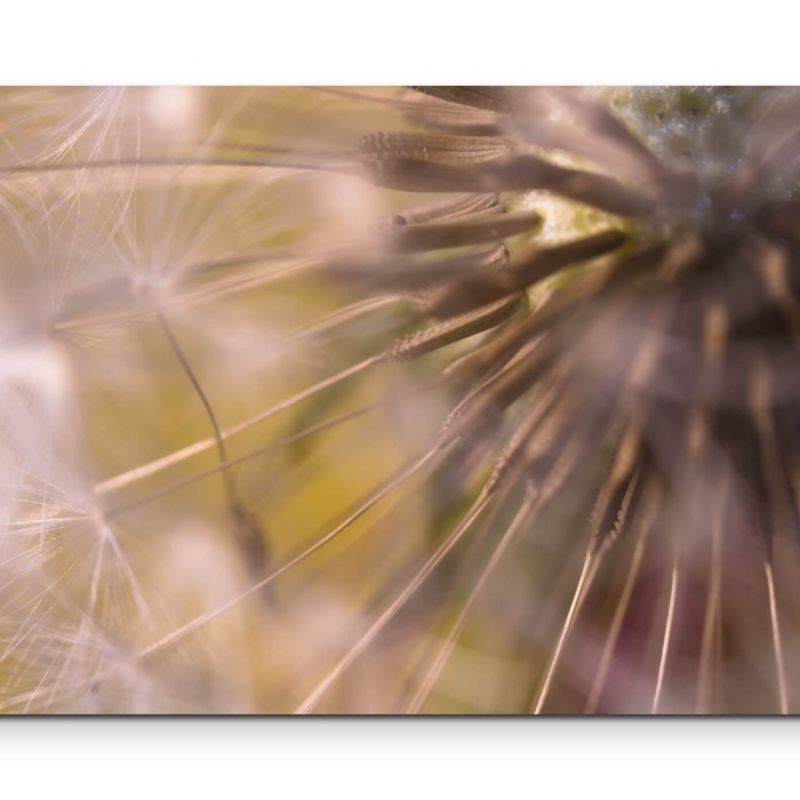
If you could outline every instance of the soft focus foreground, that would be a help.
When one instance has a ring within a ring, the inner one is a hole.
[[[796,710],[800,664],[798,331],[800,99],[792,90],[160,89],[5,89],[0,96],[0,469],[0,711],[7,713],[773,713]]]

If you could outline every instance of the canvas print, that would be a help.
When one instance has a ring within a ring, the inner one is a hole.
[[[396,715],[787,714],[800,708],[800,91],[787,87],[21,87],[0,89],[0,708],[3,714],[386,714]]]

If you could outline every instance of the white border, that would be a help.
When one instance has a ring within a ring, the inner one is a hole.
[[[98,719],[0,720],[0,760],[6,797],[98,798],[269,797],[360,798],[450,798],[477,797],[608,798],[771,797],[793,792],[800,720],[686,719],[356,719],[247,719]]]
[[[227,0],[223,2],[164,0],[133,0],[111,3],[106,0],[17,0],[5,4],[2,14],[3,33],[0,51],[0,83],[62,84],[405,84],[409,83],[672,84],[800,83],[800,60],[797,55],[799,10],[796,3],[762,0],[756,3],[703,3],[698,0],[475,0],[327,0]]]

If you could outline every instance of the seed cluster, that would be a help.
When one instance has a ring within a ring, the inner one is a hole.
[[[800,93],[793,89],[678,88],[418,87],[406,89],[208,89],[182,95],[173,119],[145,90],[13,90],[0,98],[9,144],[0,151],[0,467],[0,711],[356,713],[792,712],[800,701],[792,687],[800,675],[800,384],[796,369],[800,326]]]

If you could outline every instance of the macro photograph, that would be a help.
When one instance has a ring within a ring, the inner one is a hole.
[[[800,90],[790,86],[350,86],[8,86],[0,91],[0,712],[9,715],[774,715],[800,712]]]

